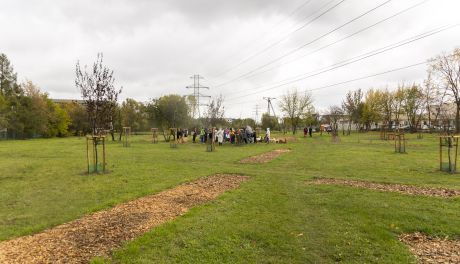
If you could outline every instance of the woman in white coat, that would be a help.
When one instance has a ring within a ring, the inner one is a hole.
[[[265,138],[266,142],[269,143],[270,141],[270,136],[271,132],[270,134],[270,128],[267,128]]]
[[[216,134],[219,145],[220,146],[222,146],[224,136],[224,132],[221,127],[220,129],[219,127],[219,129]]]

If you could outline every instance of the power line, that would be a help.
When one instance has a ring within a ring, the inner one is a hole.
[[[308,46],[329,35],[348,25],[365,16],[370,13],[387,4],[393,0],[388,0],[367,11],[361,14],[345,23],[322,35],[296,48],[287,52],[280,56],[250,71],[249,72],[242,75],[226,82],[216,85],[216,87],[220,87],[228,84],[239,78],[243,77],[247,75],[274,63]]]
[[[374,27],[395,17],[404,13],[421,5],[425,3],[430,0],[425,0],[402,10],[373,24],[372,24],[361,29],[340,39],[323,46],[301,56],[294,58],[293,59],[280,64],[263,71],[252,73],[254,72],[250,72],[232,80],[232,81],[236,81],[256,76],[257,75],[268,72],[277,68],[283,65],[285,65],[306,57],[318,52],[331,46],[350,38],[367,30]]]
[[[420,62],[413,64],[393,69],[378,73],[361,77],[341,82],[333,84],[323,86],[311,89],[304,90],[307,91],[314,91],[332,87],[357,81],[362,80],[369,78],[375,77],[386,74],[402,70],[411,68],[422,65],[426,65],[428,63],[426,61]]]
[[[287,85],[293,83],[313,77],[345,66],[380,54],[397,48],[414,42],[425,38],[442,32],[451,29],[460,25],[460,24],[454,24],[456,25],[445,26],[434,29],[429,31],[398,42],[392,44],[348,59],[310,72],[308,73],[299,75],[283,80],[281,84],[275,85],[272,86],[263,90],[263,92]],[[262,92],[261,86],[260,88],[256,88],[254,93],[245,94],[245,96],[255,94]],[[239,98],[243,96],[236,96],[238,97],[231,98],[226,101],[234,100]]]
[[[390,73],[398,71],[415,67],[422,65],[426,65],[428,63],[425,61],[421,62],[420,62],[401,67],[391,69],[386,71],[373,74],[360,77],[353,79],[332,84],[318,87],[311,89],[306,89],[305,92],[308,91],[314,91],[328,88],[353,82],[362,80]],[[226,104],[229,105],[235,105],[252,102],[253,100],[251,101],[243,102],[239,102],[231,104]]]
[[[277,22],[273,24],[270,28],[270,31],[272,31],[291,17],[293,16],[300,10],[312,1],[313,0],[309,0],[305,1],[300,5],[296,7],[293,11],[291,11],[289,15],[284,17]],[[247,43],[249,43],[253,45],[256,41],[261,39],[262,37],[268,33],[268,31],[263,32],[263,33],[252,39],[253,40]],[[226,72],[230,70],[226,70],[226,71],[221,73],[217,75],[217,77],[222,75],[226,73]],[[236,54],[231,55],[233,56],[229,56],[229,58],[234,58]]]
[[[312,23],[341,4],[347,0],[342,0],[326,10],[317,16],[303,24],[301,26],[290,32],[284,36],[279,40],[262,49],[262,50],[250,55],[238,63],[231,67],[225,71],[217,75],[217,77],[221,76],[227,73],[232,71],[239,66],[249,61],[253,58],[258,56],[258,55],[262,54],[273,47],[284,41],[287,37],[304,28]],[[313,13],[315,13],[319,11],[329,4],[336,0],[332,0],[321,6],[318,10]],[[308,19],[312,16],[310,16],[305,19]],[[217,85],[220,86],[221,84]]]

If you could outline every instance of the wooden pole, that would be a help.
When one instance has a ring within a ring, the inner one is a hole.
[[[92,136],[93,153],[93,161],[94,171],[98,172],[97,171],[97,156],[96,158],[97,152],[97,142],[95,138],[95,136]]]
[[[105,174],[106,167],[105,169],[106,163],[106,159],[105,144],[105,137],[102,138],[103,148],[103,171]]]
[[[453,172],[456,172],[457,154],[458,156],[458,137],[456,137],[452,139],[455,139],[455,149],[454,164],[454,168]]]
[[[440,149],[439,154],[440,160],[439,158],[440,162],[440,169],[442,172],[442,137],[439,137],[439,142],[440,146],[439,149]]]
[[[90,168],[89,153],[89,141],[87,136],[86,138],[87,154],[87,169],[89,175],[90,173]]]

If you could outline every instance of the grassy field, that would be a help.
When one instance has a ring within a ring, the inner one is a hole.
[[[406,154],[396,154],[391,142],[379,141],[376,134],[361,134],[342,138],[341,144],[332,144],[328,135],[303,138],[287,145],[292,151],[267,164],[238,164],[242,158],[286,146],[260,144],[238,147],[226,145],[213,153],[206,153],[204,145],[181,144],[178,149],[170,149],[168,144],[151,145],[147,136],[134,136],[131,148],[123,148],[120,143],[108,143],[109,174],[89,176],[85,174],[85,139],[74,138],[0,142],[0,241],[32,233],[72,220],[90,212],[99,210],[205,176],[217,173],[238,173],[251,176],[239,189],[226,193],[212,202],[193,209],[185,215],[155,229],[117,250],[111,259],[97,259],[93,262],[138,263],[255,263],[404,263],[416,261],[405,246],[397,240],[398,234],[419,231],[432,235],[456,237],[460,236],[460,198],[448,199],[412,196],[339,186],[306,185],[304,181],[317,177],[347,178],[374,181],[460,189],[460,176],[438,172],[438,139],[428,135],[419,141],[414,134],[409,137]]]

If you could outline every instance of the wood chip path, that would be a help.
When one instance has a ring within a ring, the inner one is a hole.
[[[417,260],[421,263],[460,263],[460,240],[451,240],[439,238],[435,238],[427,236],[421,233],[415,233],[411,234],[403,234],[398,239],[408,245],[411,252],[416,256]]]
[[[290,149],[277,149],[279,150],[274,150],[269,152],[254,156],[246,158],[240,161],[240,163],[251,164],[262,163],[266,163],[276,158],[284,153],[289,152],[290,152]]]
[[[171,189],[122,204],[109,209],[85,216],[79,219],[33,235],[18,238],[0,243],[0,264],[19,263],[86,263],[95,256],[108,256],[113,248],[120,246],[123,241],[134,239],[153,228],[185,213],[192,207],[214,199],[225,191],[239,187],[239,185],[249,177],[237,175],[217,175],[204,178],[191,183],[183,184]]]
[[[319,178],[312,181],[308,181],[307,183],[312,184],[340,185],[362,188],[370,189],[387,192],[394,192],[406,194],[411,195],[417,195],[437,197],[447,198],[452,197],[460,196],[460,190],[441,188],[418,187],[416,186],[399,184],[379,183],[370,182],[366,181],[352,180],[339,179],[325,178]]]

